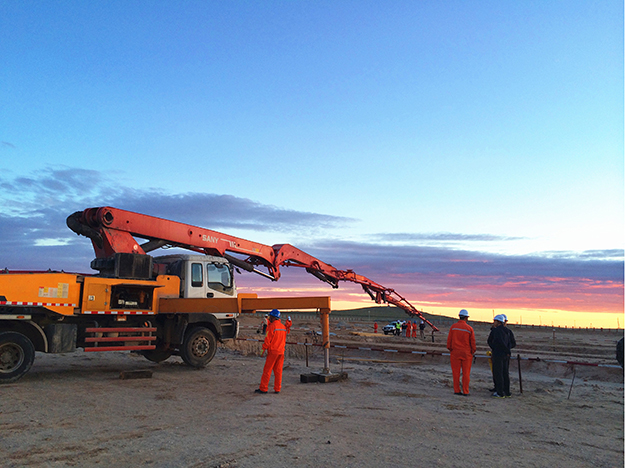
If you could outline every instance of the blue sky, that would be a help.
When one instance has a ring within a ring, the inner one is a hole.
[[[615,1],[493,2],[392,1],[150,2],[20,2],[0,1],[0,212],[2,217],[0,267],[86,269],[91,254],[89,245],[65,228],[65,216],[89,206],[110,205],[204,226],[268,244],[291,243],[342,269],[359,267],[378,282],[393,287],[413,301],[451,313],[468,301],[476,308],[500,306],[567,310],[543,294],[524,306],[515,303],[529,292],[474,295],[492,286],[504,277],[523,278],[536,286],[548,278],[587,278],[594,284],[591,299],[576,306],[575,311],[606,301],[605,310],[622,313],[624,227],[623,112],[623,3]],[[460,256],[471,271],[460,270],[459,284],[439,272],[454,273]],[[594,286],[612,281],[608,300]],[[536,279],[519,265],[541,265]],[[569,289],[555,295],[576,303]],[[442,290],[451,301],[433,293]]]

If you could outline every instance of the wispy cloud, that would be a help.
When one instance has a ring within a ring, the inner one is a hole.
[[[297,231],[304,228],[327,229],[344,226],[355,221],[354,219],[286,209],[269,205],[262,204],[248,199],[227,195],[192,193],[177,195],[170,195],[158,192],[149,192],[139,193],[135,192],[132,197],[125,196],[123,200],[111,201],[117,207],[202,226],[210,227],[214,229],[235,228],[262,231],[268,230],[282,232]]]
[[[230,195],[199,193],[169,194],[156,189],[140,190],[125,187],[109,176],[93,170],[65,168],[42,171],[30,177],[21,177],[13,179],[0,179],[0,188],[3,192],[0,201],[3,214],[19,219],[34,218],[63,219],[74,211],[94,206],[110,206],[217,229],[232,227],[264,231],[269,230],[286,232],[298,230],[304,227],[322,229],[344,226],[353,223],[355,219],[281,208]]]
[[[371,243],[325,241],[299,247],[340,269],[351,269],[383,285],[394,289],[416,304],[437,304],[443,306],[462,304],[473,307],[553,309],[590,312],[594,311],[613,312],[622,311],[623,299],[623,250],[568,252],[560,256],[536,254],[532,255],[508,255],[451,249],[440,247],[394,246]]]
[[[75,211],[96,206],[111,206],[218,230],[241,229],[287,233],[321,231],[350,225],[355,219],[294,210],[263,204],[252,200],[231,195],[202,193],[168,194],[156,189],[140,190],[124,187],[108,176],[97,171],[68,168],[41,171],[29,177],[7,178],[0,179],[0,234],[3,244],[0,268],[59,268],[74,270],[85,269],[90,245],[87,239],[77,237],[66,227],[65,218]],[[52,251],[68,261],[57,266],[49,265]],[[72,251],[76,257],[72,262]]]
[[[488,234],[469,234],[442,232],[436,233],[382,233],[374,234],[369,237],[372,241],[400,243],[414,243],[426,241],[443,242],[480,242],[511,241],[520,240],[524,238],[518,237],[500,236]]]

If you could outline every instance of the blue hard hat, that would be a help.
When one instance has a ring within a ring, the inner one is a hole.
[[[279,310],[275,309],[274,309],[268,314],[273,317],[280,318],[280,314]]]

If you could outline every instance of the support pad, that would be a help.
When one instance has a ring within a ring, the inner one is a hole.
[[[318,382],[323,383],[336,382],[344,380],[348,378],[347,372],[342,372],[338,373],[320,373],[300,374],[300,383],[307,383]]]

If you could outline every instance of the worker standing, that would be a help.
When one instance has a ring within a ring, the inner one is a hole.
[[[507,327],[508,320],[506,314],[499,314],[498,317],[500,317],[504,320],[503,324],[509,340],[509,345],[510,349],[516,347],[516,342],[514,334],[511,329]],[[495,375],[493,371],[492,356],[492,351],[488,351],[486,356],[489,356],[489,364],[490,368],[493,378],[493,387],[488,391],[496,392]],[[510,355],[507,355],[508,368],[509,370]],[[495,322],[491,327],[491,331],[496,327]]]
[[[377,321],[375,322],[374,323],[374,333],[377,333],[378,331],[378,325]]]
[[[469,396],[470,375],[473,357],[476,351],[476,347],[475,336],[473,328],[467,324],[469,315],[467,310],[463,309],[459,313],[459,320],[455,324],[451,326],[448,335],[447,344],[447,348],[450,352],[450,362],[452,370],[454,393],[457,395]],[[462,372],[462,392],[460,385],[460,375]]]
[[[421,320],[420,325],[419,323],[420,335],[421,339],[425,339],[425,334],[424,332],[426,325],[424,320]]]
[[[408,338],[410,338],[412,329],[412,325],[411,321],[407,321],[406,330],[406,335],[404,335]]]
[[[492,396],[498,398],[502,398],[511,396],[510,390],[509,371],[509,363],[511,351],[511,341],[509,332],[504,325],[506,317],[502,315],[498,315],[494,317],[494,324],[487,341],[492,351],[492,368],[493,378],[495,385],[495,392]]]
[[[265,395],[268,391],[269,383],[272,371],[274,375],[274,389],[275,393],[279,393],[281,389],[282,376],[287,330],[280,321],[280,313],[277,309],[273,309],[268,316],[270,322],[267,328],[267,334],[262,346],[263,352],[267,351],[267,355],[259,388],[254,391]]]
[[[412,338],[417,338],[417,325],[416,321],[413,321],[412,328]]]
[[[396,326],[395,335],[400,336],[401,332],[401,322],[399,321],[397,321],[395,325]]]
[[[287,330],[287,335],[289,334],[292,326],[292,321],[290,316],[288,316],[286,323],[285,321],[286,332]]]

